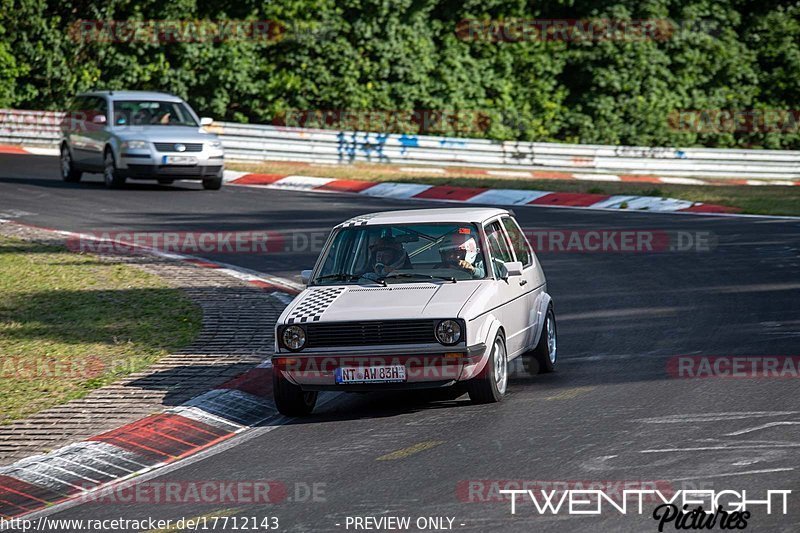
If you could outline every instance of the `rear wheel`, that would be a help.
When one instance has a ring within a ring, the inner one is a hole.
[[[278,369],[273,369],[273,394],[275,403],[277,408],[280,413],[286,416],[304,416],[308,415],[312,412],[317,400],[318,393],[314,391],[303,391],[299,386],[295,385],[286,379]]]
[[[524,361],[527,371],[531,374],[549,373],[554,371],[557,360],[557,330],[555,317],[552,304],[548,309],[540,338],[538,343],[534,350],[525,355]]]
[[[125,177],[120,175],[119,171],[117,170],[113,154],[110,149],[106,149],[104,156],[104,170],[103,174],[106,187],[111,188],[120,188],[126,181]]]
[[[62,180],[66,182],[79,182],[82,176],[82,172],[75,169],[68,146],[65,143],[61,148],[60,160]]]
[[[477,404],[494,403],[502,400],[506,392],[508,380],[508,363],[505,342],[502,334],[498,333],[492,346],[492,351],[484,369],[479,375],[466,383],[467,392],[472,402]]]

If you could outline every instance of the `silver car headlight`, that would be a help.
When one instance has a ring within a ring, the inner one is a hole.
[[[222,142],[218,140],[214,140],[209,143],[210,148],[218,150],[221,150],[223,147]]]
[[[281,336],[283,345],[290,350],[295,351],[301,350],[306,345],[306,333],[302,327],[295,325],[291,325],[284,329]]]
[[[458,321],[452,320],[443,320],[437,324],[435,335],[437,339],[441,344],[448,345],[452,345],[458,343],[462,337],[462,328]]]
[[[128,149],[130,150],[134,150],[149,149],[149,143],[145,141],[141,140],[130,140],[122,142],[121,147],[124,150]]]

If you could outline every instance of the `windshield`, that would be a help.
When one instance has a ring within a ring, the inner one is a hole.
[[[324,253],[323,266],[311,284],[318,285],[375,282],[381,283],[404,282],[423,282],[433,280],[457,281],[462,280],[481,279],[486,276],[484,258],[477,229],[473,224],[449,224],[368,225],[339,229]]]
[[[114,124],[120,126],[168,126],[172,125],[181,126],[199,126],[184,103],[148,100],[139,100],[135,101],[114,101]]]

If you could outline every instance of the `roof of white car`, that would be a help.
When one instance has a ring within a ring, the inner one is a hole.
[[[107,96],[114,100],[156,100],[174,102],[180,102],[182,99],[174,95],[159,92],[147,91],[94,91],[83,93],[77,96]]]
[[[338,226],[372,225],[401,224],[417,223],[415,224],[452,222],[461,223],[481,223],[493,217],[504,214],[510,214],[507,209],[475,207],[473,208],[446,208],[388,211],[361,215],[343,222]]]

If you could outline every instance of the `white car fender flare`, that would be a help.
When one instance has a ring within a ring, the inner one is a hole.
[[[478,375],[483,370],[487,363],[492,349],[494,345],[494,340],[502,325],[499,319],[493,315],[489,315],[484,321],[481,332],[479,333],[478,338],[483,338],[486,345],[486,351],[481,359],[471,370],[467,379]]]
[[[543,291],[538,295],[535,303],[536,315],[536,335],[531,347],[535,347],[538,343],[544,327],[544,323],[548,308],[552,301],[551,295]]]

